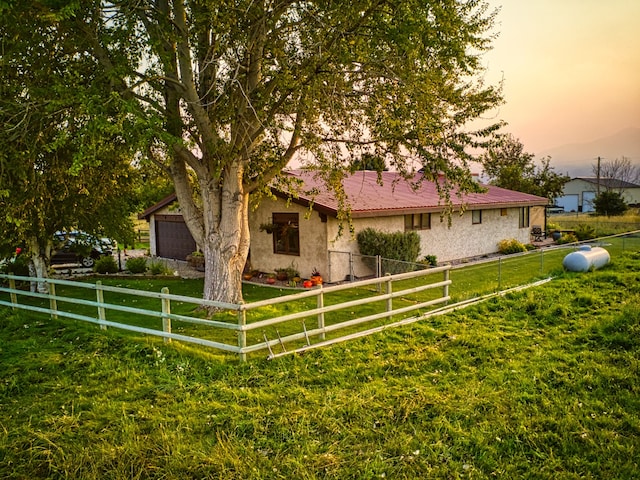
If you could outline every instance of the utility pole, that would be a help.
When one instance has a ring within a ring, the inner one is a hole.
[[[599,155],[597,158],[597,196],[601,195],[600,194],[600,180],[601,162],[601,158]]]

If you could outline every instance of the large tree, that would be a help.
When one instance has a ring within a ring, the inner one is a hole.
[[[498,136],[493,146],[492,144],[481,157],[481,162],[491,184],[504,188],[545,197],[552,201],[562,194],[564,185],[571,179],[567,176],[556,173],[551,166],[551,157],[546,157],[540,160],[540,165],[536,164],[534,155],[525,151],[522,143],[510,134]]]
[[[95,62],[83,57],[65,32],[52,29],[46,11],[36,10],[26,17],[16,16],[16,10],[0,15],[0,30],[3,40],[0,76],[0,123],[3,129],[0,141],[0,228],[3,234],[0,240],[0,252],[5,256],[19,246],[30,258],[38,276],[46,278],[56,231],[80,228],[96,234],[107,234],[123,239],[132,229],[128,218],[135,205],[131,198],[137,174],[132,165],[129,146],[120,133],[122,125],[110,129],[102,128],[92,136],[88,127],[95,108],[89,113],[85,107],[93,102],[106,112],[104,92],[108,86],[100,82],[94,74]],[[108,117],[115,123],[120,114],[116,108],[117,115]]]
[[[607,191],[612,190],[622,195],[627,187],[628,189],[631,184],[636,185],[640,184],[640,166],[632,164],[631,160],[627,157],[623,157],[612,160],[598,160],[597,164],[592,165],[592,170],[595,177],[605,181],[602,184],[602,190]]]
[[[338,191],[342,172],[347,171],[352,160],[366,153],[383,157],[391,167],[408,172],[418,162],[432,180],[447,174],[441,190],[445,196],[453,183],[466,190],[475,188],[469,174],[467,146],[476,146],[494,127],[472,133],[464,127],[501,101],[499,89],[482,84],[480,54],[490,46],[494,15],[482,0],[355,0],[351,1],[231,0],[88,0],[68,4],[61,10],[55,0],[39,0],[24,6],[15,1],[13,8],[48,10],[52,29],[75,33],[78,50],[90,55],[110,85],[112,101],[137,120],[136,132],[148,139],[147,152],[170,173],[188,227],[205,257],[205,298],[227,302],[241,302],[241,273],[249,248],[248,212],[249,194],[262,190],[295,157],[311,164]]]

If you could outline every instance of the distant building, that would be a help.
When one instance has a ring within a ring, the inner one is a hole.
[[[640,185],[635,184],[621,180],[605,178],[587,177],[576,177],[567,182],[563,189],[563,196],[557,198],[554,205],[563,208],[565,212],[591,212],[595,210],[593,202],[599,191],[614,191],[619,192],[626,203],[631,206],[636,206],[640,205]]]

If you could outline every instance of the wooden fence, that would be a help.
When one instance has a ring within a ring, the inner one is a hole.
[[[0,292],[9,293],[9,298],[0,298],[0,305],[47,314],[54,318],[62,317],[97,324],[103,329],[112,327],[145,334],[163,337],[165,342],[176,340],[193,343],[237,354],[244,362],[248,353],[268,349],[270,358],[286,352],[286,345],[293,344],[295,351],[352,338],[354,334],[361,336],[395,325],[419,320],[421,316],[406,317],[409,313],[449,301],[450,265],[431,269],[388,276],[355,283],[314,288],[290,295],[244,304],[230,304],[208,301],[192,297],[171,294],[165,286],[160,293],[104,285],[99,281],[94,284],[64,280],[0,275],[9,284],[0,286]],[[203,307],[211,307],[235,315],[236,322],[171,313],[172,302],[181,302]],[[248,321],[248,313],[281,304],[288,304],[305,299],[315,299],[315,307],[256,321]],[[152,310],[105,302],[106,292],[123,296],[133,296],[158,299],[158,310]],[[161,329],[112,321],[108,319],[107,311],[118,311],[138,317],[142,316],[162,320]],[[370,289],[370,295],[335,304],[324,304],[330,294],[351,289],[362,289],[376,284],[377,289]],[[339,312],[355,312],[355,307],[382,303],[378,311],[346,320],[330,321],[329,316]],[[95,291],[95,300],[56,295],[56,286],[65,286]],[[209,327],[205,335],[197,336],[172,332],[172,321]],[[437,292],[434,298],[406,301],[400,306],[394,305],[394,299],[403,298],[430,290]],[[16,282],[39,282],[46,285],[46,293],[17,288]],[[41,299],[48,307],[20,301],[19,297]],[[394,283],[413,281],[409,287],[394,292]],[[216,332],[236,333],[236,342],[224,341],[225,335]],[[72,306],[91,307],[94,314],[80,313]],[[442,274],[442,280],[429,282],[427,278]],[[343,335],[327,339],[327,334],[344,331]],[[305,321],[311,318],[316,324],[308,330]],[[366,325],[371,328],[356,331],[357,327]],[[274,346],[281,350],[278,354],[274,353]],[[281,334],[279,328],[283,328],[287,333]],[[263,331],[261,338],[257,335],[259,330]],[[381,327],[380,320],[387,322]],[[272,337],[268,339],[267,330]]]

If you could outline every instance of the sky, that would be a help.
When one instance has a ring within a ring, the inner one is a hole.
[[[484,80],[494,84],[503,79],[503,94],[506,101],[495,113],[497,119],[505,120],[509,125],[502,130],[512,134],[522,142],[526,151],[534,154],[547,149],[567,144],[587,142],[611,135],[629,127],[640,127],[640,0],[487,0],[491,8],[500,7],[494,30],[500,36],[493,42],[494,50],[484,55],[483,62],[487,70]]]

